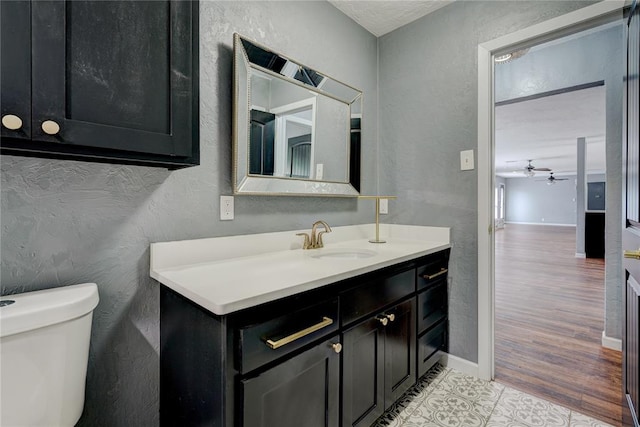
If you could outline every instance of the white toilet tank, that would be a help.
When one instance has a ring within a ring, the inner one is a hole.
[[[0,297],[0,427],[30,426],[71,427],[77,423],[83,411],[86,376],[93,310],[97,306],[99,298],[96,283],[81,284]]]

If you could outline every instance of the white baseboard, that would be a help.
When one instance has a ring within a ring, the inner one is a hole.
[[[478,377],[479,373],[478,364],[456,356],[449,354],[444,354],[439,362],[445,366],[471,376]]]
[[[575,258],[586,258],[586,253],[575,253]]]
[[[576,227],[576,224],[569,224],[553,223],[539,222],[541,223],[531,222],[524,222],[510,221],[506,221],[505,224],[527,225],[539,225],[550,226],[571,227]]]
[[[622,343],[621,339],[614,338],[608,337],[603,330],[602,335],[602,345],[603,347],[619,351],[623,350],[622,349]]]

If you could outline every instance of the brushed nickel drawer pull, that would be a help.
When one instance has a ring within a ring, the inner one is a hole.
[[[333,324],[334,321],[330,318],[324,316],[322,321],[316,324],[287,336],[276,341],[270,339],[266,340],[266,345],[272,349],[277,349],[283,346],[306,336],[314,332]]]
[[[446,274],[448,271],[448,269],[446,268],[440,268],[442,269],[438,272],[430,275],[426,274],[422,277],[425,279],[430,280],[442,275]]]
[[[624,258],[630,258],[640,260],[640,249],[634,251],[624,250]]]
[[[395,320],[395,314],[393,313],[389,314],[385,314],[385,315],[388,319],[390,322],[394,322]]]

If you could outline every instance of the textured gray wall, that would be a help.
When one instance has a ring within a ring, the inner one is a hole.
[[[567,178],[567,181],[558,181],[553,185],[548,185],[544,182],[536,180],[541,178],[510,178],[506,180],[506,221],[514,223],[528,223],[576,225],[576,175],[572,176],[562,176],[557,178]]]
[[[606,179],[607,183],[606,202],[605,276],[605,330],[608,337],[621,338],[622,326],[622,295],[623,273],[621,261],[622,199],[622,118],[624,41],[622,24],[584,37],[553,45],[529,53],[521,58],[496,67],[496,100],[511,99],[601,80],[605,80],[606,126]]]
[[[477,147],[477,44],[585,6],[587,2],[521,1],[513,2],[475,1],[471,2],[456,2],[393,32],[379,38],[380,90],[379,128],[380,132],[380,193],[399,195],[390,218],[397,223],[452,227],[450,319],[450,353],[471,361],[477,361],[477,172],[459,170],[459,151]]]
[[[98,283],[101,301],[94,314],[85,410],[80,426],[153,426],[158,424],[158,403],[159,299],[158,284],[149,278],[149,242],[307,228],[314,220],[323,219],[332,225],[347,225],[372,221],[374,212],[370,204],[352,199],[314,198],[236,197],[235,221],[219,222],[219,194],[231,194],[231,119],[232,33],[236,31],[364,91],[363,150],[363,190],[369,194],[376,193],[377,133],[377,39],[326,2],[201,2],[200,27],[201,166],[173,172],[161,169],[1,156],[2,294],[14,293],[89,281]]]

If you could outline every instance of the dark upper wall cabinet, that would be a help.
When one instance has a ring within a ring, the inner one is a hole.
[[[2,153],[7,154],[67,158],[115,163],[125,163],[178,168],[199,164],[198,51],[198,1],[56,1],[4,1],[0,2],[2,51],[1,55],[2,87]]]

